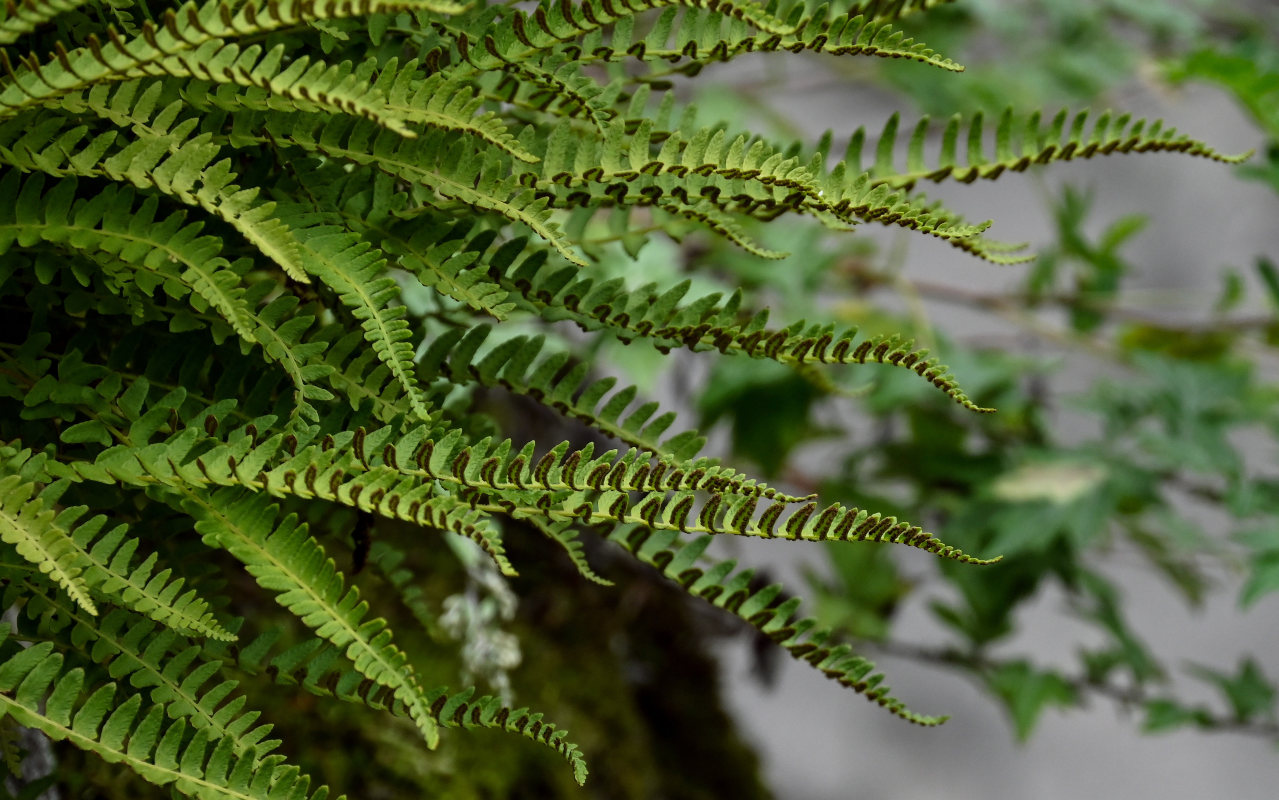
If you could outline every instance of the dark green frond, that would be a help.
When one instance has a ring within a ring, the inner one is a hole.
[[[498,698],[490,696],[474,697],[476,690],[472,687],[451,695],[445,687],[433,691],[432,710],[438,723],[444,728],[490,728],[518,734],[552,748],[571,765],[576,783],[583,785],[589,772],[578,746],[567,740],[567,732],[543,720],[543,715],[525,708],[511,710]]]
[[[637,394],[635,387],[626,387],[605,398],[618,382],[612,378],[590,381],[588,364],[574,363],[568,353],[554,352],[539,359],[545,343],[544,337],[519,336],[506,339],[481,356],[477,355],[492,329],[486,325],[478,325],[466,331],[458,329],[444,333],[431,342],[420,363],[424,372],[457,381],[476,381],[485,386],[498,386],[533,398],[567,415],[580,420],[609,436],[632,446],[681,461],[691,458],[701,449],[704,439],[688,431],[670,437],[662,438],[675,420],[675,413],[669,412],[654,417],[658,407],[653,403],[645,403],[627,413]]]
[[[882,684],[883,675],[876,672],[872,662],[853,653],[851,646],[833,643],[831,630],[819,627],[813,618],[794,619],[801,603],[798,597],[786,597],[780,584],[758,587],[752,569],[736,570],[736,560],[720,561],[701,568],[698,563],[711,540],[709,535],[684,544],[675,533],[649,531],[634,526],[620,526],[608,538],[691,593],[735,615],[781,646],[795,659],[805,661],[833,680],[908,721],[925,726],[939,725],[949,718],[919,715],[889,694],[890,688]]]
[[[362,675],[347,667],[339,652],[330,645],[311,640],[272,655],[279,632],[267,632],[237,651],[236,666],[250,675],[269,673],[279,684],[300,686],[310,692],[401,714],[408,714],[406,706],[385,687],[365,680]],[[551,748],[569,763],[579,786],[584,783],[588,772],[585,761],[578,746],[567,740],[567,732],[544,720],[543,715],[523,708],[513,710],[493,696],[476,697],[474,687],[452,694],[445,688],[437,688],[428,692],[430,717],[442,728],[489,728],[517,734]]]

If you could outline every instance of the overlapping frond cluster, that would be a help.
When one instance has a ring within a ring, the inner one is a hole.
[[[909,341],[816,320],[777,324],[739,288],[694,297],[691,281],[634,283],[599,270],[590,232],[606,227],[634,254],[648,231],[715,234],[760,257],[778,259],[763,222],[805,217],[842,232],[871,221],[916,230],[993,261],[1016,258],[975,224],[913,192],[920,180],[972,181],[1076,157],[1165,150],[1231,160],[1165,126],[1115,115],[1002,116],[990,145],[981,117],[947,123],[934,158],[930,122],[919,121],[900,164],[896,116],[884,128],[869,166],[860,129],[834,164],[832,134],[813,147],[752,136],[677,104],[673,79],[750,52],[885,57],[957,71],[963,67],[900,31],[898,20],[941,1],[543,0],[535,6],[438,0],[206,0],[163,8],[117,0],[8,0],[0,13],[0,396],[0,573],[14,625],[0,629],[0,715],[132,769],[148,781],[200,798],[326,798],[275,750],[270,727],[232,676],[262,678],[409,718],[430,747],[444,728],[497,728],[551,747],[585,780],[582,752],[537,711],[427,685],[400,634],[331,553],[343,512],[422,534],[410,546],[429,548],[432,530],[468,538],[506,575],[517,571],[503,543],[510,531],[538,531],[556,543],[584,576],[599,583],[582,537],[599,536],[762,633],[841,684],[914,723],[937,724],[892,698],[871,665],[797,613],[799,600],[703,554],[714,535],[905,544],[957,562],[987,564],[894,517],[784,492],[701,455],[704,437],[597,366],[553,327],[564,320],[598,336],[830,371],[871,363],[910,370],[968,410],[987,411],[934,356]],[[210,564],[221,558],[240,567],[298,623],[297,643],[276,649],[277,626],[255,619]],[[516,394],[580,425],[574,443],[537,441],[483,408]],[[372,551],[412,618],[425,625],[436,611],[390,544]]]

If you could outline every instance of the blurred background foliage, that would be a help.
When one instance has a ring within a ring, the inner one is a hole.
[[[1087,191],[1039,184],[1055,226],[1055,240],[1005,288],[994,292],[914,276],[910,262],[887,245],[835,243],[810,231],[791,232],[774,245],[797,253],[795,270],[759,268],[718,247],[711,260],[769,297],[779,319],[822,314],[874,331],[905,330],[943,354],[973,399],[999,413],[973,417],[902,375],[857,374],[835,389],[855,411],[831,414],[830,387],[746,361],[718,362],[695,401],[705,424],[725,420],[732,455],[833,500],[883,508],[915,520],[971,552],[1002,553],[1006,559],[994,570],[901,571],[893,554],[874,549],[828,547],[830,571],[810,570],[809,588],[822,618],[876,652],[925,662],[972,676],[1005,708],[1015,737],[1027,738],[1045,709],[1078,707],[1105,697],[1132,711],[1139,730],[1150,733],[1186,726],[1279,739],[1274,665],[1269,673],[1247,653],[1212,653],[1212,663],[1167,664],[1126,618],[1123,586],[1105,565],[1116,558],[1157,571],[1191,612],[1212,593],[1234,593],[1241,613],[1279,590],[1279,476],[1274,467],[1279,400],[1279,273],[1272,254],[1256,252],[1252,263],[1222,270],[1214,264],[1184,266],[1223,274],[1214,298],[1164,296],[1153,306],[1128,289],[1138,268],[1125,254],[1148,220],[1142,214],[1100,220]],[[1173,94],[1194,83],[1216,86],[1248,114],[1262,143],[1238,178],[1263,181],[1279,194],[1279,8],[1272,3],[968,0],[945,8],[911,31],[968,67],[963,76],[948,81],[906,64],[823,63],[822,70],[892,91],[902,112],[946,116],[959,111],[1075,107],[1123,107],[1140,93]],[[1006,655],[1025,607],[1050,584],[1105,645],[1079,648],[1074,663]],[[997,320],[1010,332],[991,347],[948,335],[929,310],[959,308]],[[893,617],[904,603],[921,598],[948,635],[936,643],[896,639]],[[1186,678],[1210,688],[1216,702],[1183,699]],[[770,430],[751,424],[765,406],[776,423]],[[747,97],[766,105],[769,92],[753,87]],[[730,102],[724,88],[710,102]]]
[[[913,658],[974,677],[1008,713],[1011,736],[1029,737],[1044,709],[1079,707],[1098,696],[1134,709],[1137,729],[1150,733],[1185,726],[1236,731],[1279,742],[1275,669],[1240,653],[1216,653],[1196,665],[1167,664],[1127,620],[1122,588],[1104,566],[1117,553],[1137,557],[1164,577],[1191,610],[1213,592],[1234,592],[1243,610],[1279,592],[1279,476],[1273,466],[1279,430],[1279,254],[1257,253],[1254,262],[1226,271],[1210,313],[1190,320],[1131,308],[1124,289],[1135,267],[1124,255],[1144,218],[1095,219],[1087,192],[1046,193],[1057,235],[1033,264],[1013,268],[1017,285],[994,293],[916,279],[891,241],[799,227],[753,231],[767,246],[793,253],[785,262],[763,262],[709,236],[675,241],[594,222],[602,265],[637,285],[689,271],[693,293],[742,285],[749,304],[771,306],[775,322],[822,317],[873,333],[907,330],[943,354],[973,400],[1000,410],[984,417],[966,412],[905,371],[872,368],[810,376],[760,361],[658,352],[592,337],[602,363],[684,406],[686,420],[715,431],[725,459],[824,498],[899,513],[969,552],[1006,555],[998,567],[975,569],[941,563],[905,571],[887,547],[832,544],[805,587],[812,611],[874,654]],[[342,565],[371,597],[389,582],[416,581],[420,603],[388,613],[392,627],[421,625],[434,649],[411,655],[432,684],[453,682],[460,672],[565,726],[588,757],[592,779],[579,790],[555,755],[519,739],[481,731],[445,738],[438,753],[423,753],[410,729],[327,698],[271,690],[268,675],[249,687],[293,751],[286,755],[322,782],[360,788],[360,797],[749,799],[776,796],[761,780],[758,758],[723,709],[721,677],[711,640],[750,635],[596,542],[589,558],[616,587],[587,584],[541,536],[507,536],[522,576],[505,584],[459,549],[453,560],[426,553],[419,563],[393,563],[376,542],[406,540],[412,533],[379,523],[365,564]],[[1237,176],[1279,187],[1279,10],[1271,2],[1223,3],[1206,0],[961,0],[912,31],[968,68],[960,77],[908,63],[797,58],[786,79],[802,83],[812,75],[879,88],[906,113],[1123,105],[1134,84],[1165,93],[1196,82],[1218,86],[1244,109],[1266,143]],[[1079,649],[1073,662],[1006,654],[998,647],[1016,634],[1020,610],[1051,583],[1104,645]],[[755,111],[760,131],[796,132],[794,123],[769,110],[767,93],[707,74],[689,84],[705,120]],[[934,324],[927,310],[933,303],[957,306],[999,319],[1022,333],[1026,348],[972,344]],[[98,788],[113,774],[116,798],[146,797],[156,790],[71,751],[62,786],[77,797],[73,775]],[[934,643],[895,638],[897,610],[921,597],[947,634]],[[582,435],[523,405],[510,410],[538,439]],[[1085,388],[1056,378],[1078,353],[1100,362]],[[1182,699],[1173,674],[1211,687],[1215,702]],[[283,638],[301,635],[274,606],[260,611],[279,618]],[[360,530],[355,516],[325,521],[330,530]],[[770,650],[761,646],[757,673],[767,681]]]

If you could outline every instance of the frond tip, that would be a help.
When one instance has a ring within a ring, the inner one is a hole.
[[[505,706],[498,698],[487,696],[473,699],[476,688],[472,687],[450,695],[445,687],[431,691],[431,713],[440,726],[447,728],[492,728],[514,733],[549,746],[563,757],[572,767],[575,780],[579,786],[585,783],[588,770],[579,748],[566,739],[567,733],[554,725],[543,721],[543,714],[532,713],[526,708],[513,710]]]
[[[832,630],[819,627],[815,618],[794,619],[800,605],[799,597],[785,597],[781,585],[757,586],[753,569],[737,570],[735,560],[715,562],[704,567],[696,566],[713,538],[707,535],[686,543],[672,532],[654,532],[633,525],[615,529],[609,538],[639,560],[653,567],[693,595],[735,615],[782,647],[795,659],[805,661],[831,679],[909,722],[928,727],[943,724],[949,717],[921,715],[908,709],[903,702],[892,695],[872,662],[853,653],[851,646],[831,643]]]
[[[928,117],[920,118],[910,137],[904,170],[898,166],[896,157],[899,116],[894,113],[880,134],[874,164],[869,168],[875,182],[906,189],[923,179],[938,182],[949,179],[966,183],[997,178],[1006,171],[1020,172],[1037,165],[1116,154],[1158,152],[1175,152],[1227,163],[1241,163],[1252,154],[1224,155],[1203,142],[1177,131],[1160,120],[1135,119],[1129,114],[1099,113],[1089,128],[1091,112],[1085,109],[1073,115],[1063,109],[1047,121],[1041,111],[1019,116],[1009,109],[1002,114],[994,133],[993,152],[988,139],[983,115],[979,112],[966,119],[958,113],[947,121],[941,135],[940,154],[932,165],[923,153],[933,127]],[[860,166],[865,130],[857,130],[849,147],[848,163]]]

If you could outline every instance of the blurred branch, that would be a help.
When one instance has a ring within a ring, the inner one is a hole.
[[[902,658],[938,667],[959,667],[966,672],[984,688],[988,688],[988,677],[1011,665],[1013,661],[993,659],[979,653],[948,647],[933,647],[910,643],[886,640],[864,642],[863,647],[894,657]],[[1134,711],[1157,698],[1151,696],[1142,685],[1127,687],[1104,681],[1098,681],[1089,676],[1054,673],[1081,698],[1091,695],[1111,700],[1127,711]],[[1235,733],[1279,740],[1279,721],[1242,720],[1232,717],[1215,715],[1205,709],[1195,708],[1205,714],[1194,722],[1197,728],[1210,732]]]
[[[1164,316],[1103,301],[1090,299],[1086,293],[1068,292],[1033,293],[1029,292],[982,292],[940,282],[916,279],[905,279],[895,273],[867,268],[863,262],[850,260],[842,265],[844,271],[854,279],[862,289],[891,288],[900,292],[902,283],[909,283],[912,292],[922,298],[994,312],[1020,320],[1025,316],[1026,310],[1047,305],[1073,310],[1087,309],[1102,313],[1114,320],[1154,326],[1184,333],[1243,332],[1265,329],[1276,324],[1276,317],[1270,314],[1201,321],[1170,320]]]

